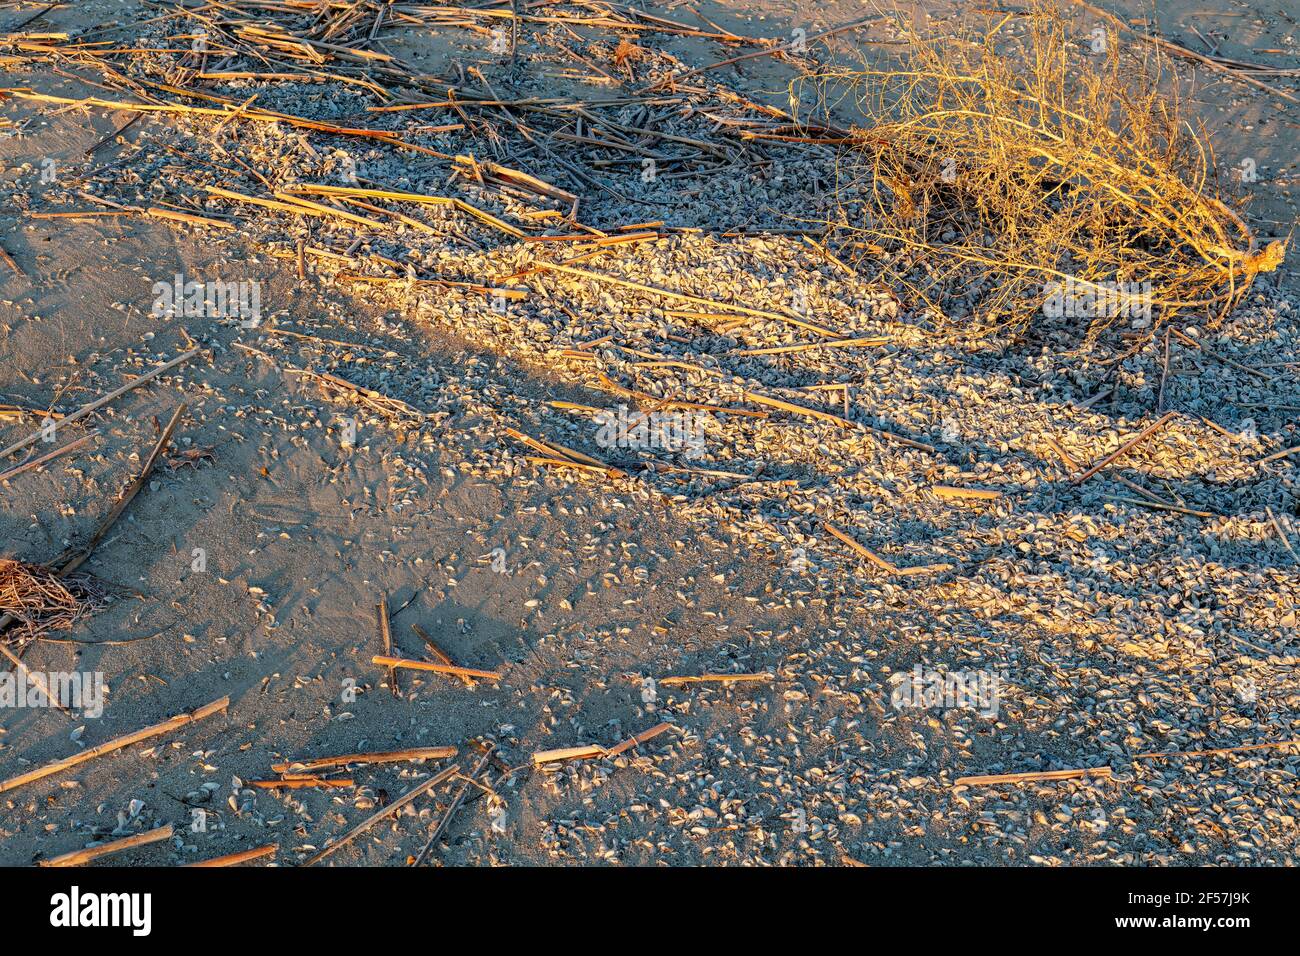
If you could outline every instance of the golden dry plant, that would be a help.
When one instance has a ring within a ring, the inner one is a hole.
[[[1208,137],[1181,116],[1178,79],[1158,49],[1121,42],[1110,27],[1084,32],[1050,0],[1034,0],[1023,15],[1002,14],[956,38],[922,39],[913,32],[897,68],[839,71],[814,77],[823,101],[829,90],[849,91],[867,120],[851,130],[851,160],[840,171],[860,193],[856,207],[842,203],[840,227],[856,233],[866,249],[878,243],[901,253],[885,268],[964,335],[1021,330],[1044,313],[1082,319],[1076,326],[1090,338],[1123,315],[1150,318],[1152,326],[1192,312],[1215,324],[1239,302],[1258,273],[1274,270],[1283,259],[1285,243],[1274,241],[1261,251],[1245,221],[1220,198]],[[917,264],[930,272],[927,281],[915,280]]]

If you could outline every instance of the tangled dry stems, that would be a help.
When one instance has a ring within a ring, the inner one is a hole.
[[[823,100],[828,89],[850,90],[869,121],[852,132],[854,158],[843,171],[866,197],[856,208],[841,208],[841,227],[900,252],[899,263],[927,262],[931,276],[918,284],[905,266],[886,270],[968,335],[1023,329],[1040,315],[1055,288],[1079,291],[1088,338],[1148,303],[1152,326],[1194,311],[1214,326],[1240,301],[1257,274],[1278,267],[1286,249],[1278,240],[1260,251],[1248,226],[1220,197],[1208,138],[1182,117],[1177,80],[1158,50],[1123,48],[1113,32],[1082,35],[1051,0],[1035,0],[1024,17],[1024,32],[1008,36],[1005,18],[986,33],[972,32],[960,40],[924,40],[914,35],[898,69],[839,71],[817,77]]]
[[[103,592],[88,575],[71,575],[62,579],[49,569],[9,559],[0,559],[0,616],[11,615],[15,618],[17,635],[30,639],[48,631],[69,629],[81,618],[102,608],[105,604]],[[5,637],[12,637],[15,632],[9,631]]]

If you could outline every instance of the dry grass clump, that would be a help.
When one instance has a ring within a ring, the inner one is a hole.
[[[86,574],[61,578],[47,568],[10,559],[0,559],[0,617],[13,616],[19,632],[31,639],[47,631],[69,629],[82,617],[102,608],[105,604],[103,593]]]
[[[897,69],[863,69],[821,77],[828,87],[847,83],[870,122],[851,133],[857,158],[847,173],[864,194],[865,208],[843,209],[845,227],[902,252],[899,264],[923,263],[931,270],[929,282],[917,282],[901,265],[894,276],[969,334],[1022,329],[1042,314],[1071,317],[1090,337],[1122,316],[1159,323],[1193,311],[1215,323],[1239,302],[1257,273],[1277,268],[1285,249],[1279,241],[1260,251],[1245,222],[1219,198],[1208,142],[1181,117],[1177,82],[1157,49],[1122,47],[1113,32],[1082,33],[1050,0],[1035,0],[1022,18],[1004,17],[985,33],[971,33],[959,41],[915,38]]]

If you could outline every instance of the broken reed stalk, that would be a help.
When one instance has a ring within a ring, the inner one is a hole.
[[[280,779],[251,781],[247,781],[247,785],[254,788],[271,790],[286,789],[341,789],[355,787],[355,781],[350,778],[342,778],[330,779],[305,775],[303,776],[286,776]]]
[[[295,202],[266,199],[262,197],[253,196],[210,185],[205,187],[210,194],[227,200],[255,205],[274,210],[289,212],[297,215],[321,218],[338,218],[379,231],[386,230],[383,224],[340,210],[304,201]]]
[[[102,857],[172,838],[174,830],[170,823],[153,830],[133,835],[94,847],[70,852],[44,861],[40,861],[38,865],[42,867],[66,867],[79,866],[93,861]]]
[[[80,448],[97,437],[99,432],[95,430],[43,455],[37,457],[14,467],[0,474],[0,482],[7,481],[30,470],[39,469],[50,462]]]
[[[793,325],[832,339],[843,338],[841,334],[785,314],[751,308],[666,289],[557,263],[538,263],[539,268],[555,271],[598,282],[616,285],[653,295],[680,300],[734,314],[750,316]]]
[[[1233,753],[1248,752],[1294,746],[1300,746],[1300,738],[1283,741],[1192,751],[1149,752],[1136,755],[1131,759],[1136,760],[1164,759],[1176,757],[1194,757],[1224,755]]]
[[[963,786],[994,785],[1010,783],[1046,782],[1050,781],[1095,778],[1102,780],[1113,780],[1113,770],[1109,767],[1102,767],[1039,772],[1030,772],[961,777],[952,783],[954,787]],[[1300,739],[1191,751],[1175,751],[1142,753],[1131,756],[1133,761],[1164,759],[1184,757],[1190,758],[1233,754],[1296,746],[1300,748]]]
[[[1274,531],[1277,536],[1282,542],[1296,563],[1300,565],[1300,556],[1291,543],[1289,535],[1284,530],[1270,507],[1266,506],[1265,510]]]
[[[419,867],[428,856],[436,842],[445,831],[466,797],[470,787],[477,779],[492,758],[494,747],[489,746],[473,769],[463,782],[428,840],[411,863],[411,867]]]
[[[898,567],[891,562],[862,545],[846,533],[830,522],[823,520],[822,525],[831,535],[847,545],[856,553],[878,568],[889,573],[897,573]]]
[[[794,40],[770,48],[732,57],[690,70],[681,74],[671,75],[645,88],[639,92],[647,93],[666,86],[671,87],[688,78],[723,67],[757,58],[761,58],[791,52],[801,52],[799,42],[806,49],[806,45],[811,43],[866,26],[881,18],[880,14],[854,21],[807,36],[802,37],[798,42]]]
[[[1123,443],[1120,447],[1071,481],[1075,485],[1081,484],[1117,460],[1133,448],[1144,441],[1175,418],[1177,413],[1169,412],[1129,440]]]
[[[953,783],[954,787],[967,786],[998,785],[1008,783],[1021,783],[1044,782],[1095,778],[1099,780],[1113,780],[1113,771],[1108,767],[1048,771],[960,777]]]
[[[170,442],[181,418],[187,409],[187,405],[183,403],[177,407],[148,456],[139,474],[124,491],[80,553],[58,570],[60,575],[70,573],[87,560],[121,515],[147,483],[161,456]]]
[[[853,430],[861,430],[904,446],[933,453],[937,450],[933,446],[898,435],[894,433],[847,419],[841,416],[778,399],[755,392],[746,390],[743,394],[744,399],[777,408],[784,411],[835,424],[843,428]]]
[[[1158,47],[1174,55],[1195,61],[1223,73],[1231,78],[1248,83],[1294,103],[1300,104],[1300,98],[1261,81],[1249,74],[1248,70],[1257,67],[1213,56],[1206,56],[1164,39],[1140,32],[1119,18],[1083,0],[1068,0],[1073,4],[1106,20],[1122,31],[1133,36],[1138,40]]]
[[[500,681],[502,675],[497,672],[427,662],[393,657],[384,655],[375,655],[372,659],[372,663],[390,668],[402,668],[461,676],[475,677],[488,680]]]
[[[301,193],[345,198],[362,197],[449,207],[457,209],[514,238],[523,238],[526,234],[521,230],[458,198],[433,196],[410,192],[353,187],[340,187],[321,184],[302,184],[286,192],[286,196],[290,193]]]
[[[565,468],[612,478],[626,477],[626,473],[616,471],[612,469],[591,466],[565,459],[542,456],[528,456],[527,460],[531,463],[548,467]]]
[[[603,372],[597,372],[597,378],[601,385],[615,394],[642,402],[659,409],[686,409],[733,416],[766,419],[770,415],[766,412],[734,407],[662,398],[617,384]],[[598,412],[607,410],[596,409]]]
[[[150,207],[145,210],[146,215],[155,218],[186,223],[192,225],[201,225],[231,231],[238,229],[237,224],[198,215],[154,207]]]
[[[741,356],[755,356],[793,353],[826,348],[848,348],[882,346],[891,342],[891,337],[864,337],[791,345],[737,350],[735,354]]]
[[[58,427],[73,423],[118,398],[199,354],[203,349],[194,348],[176,357],[133,379],[128,383],[64,416],[58,423]],[[43,434],[42,430],[16,442],[0,451],[0,460],[40,440]]]
[[[454,776],[460,772],[460,765],[454,764],[439,772],[422,783],[415,786],[404,795],[372,815],[329,845],[315,853],[302,863],[301,867],[308,867],[331,855],[381,820],[393,815],[420,796]]]
[[[276,362],[273,356],[261,350],[241,342],[233,342],[234,347],[258,356],[280,370],[305,376],[320,385],[323,390],[344,395],[361,405],[377,412],[392,420],[400,421],[412,418],[419,420],[426,418],[425,414],[401,401],[379,392],[356,385],[328,372],[323,373],[309,369]],[[345,343],[350,348],[355,346]]]
[[[224,868],[268,857],[274,857],[279,849],[276,845],[271,844],[259,847],[241,851],[202,861],[185,864],[186,868]]]
[[[670,729],[671,724],[664,722],[629,738],[612,748],[608,748],[598,745],[589,745],[535,752],[532,756],[532,761],[535,766],[546,763],[578,759],[586,759],[598,757],[604,758],[615,757],[631,749],[656,737]]]
[[[1166,509],[1176,507],[1123,475],[1115,473],[1108,476],[1118,481],[1141,495],[1155,505]],[[1049,436],[1044,440],[1061,460],[1068,472],[1072,472],[1078,469],[1079,465],[1069,453],[1053,438]]]
[[[368,765],[455,757],[458,748],[450,746],[437,746],[382,752],[346,754],[337,756],[280,762],[272,765],[272,770],[277,773],[286,773],[317,770],[356,764]]]
[[[295,127],[343,136],[373,139],[398,147],[426,153],[434,152],[403,140],[395,134],[386,131],[338,126],[334,124],[276,112],[231,108],[196,107],[169,103],[152,104],[119,100],[109,100],[97,97],[73,98],[42,94],[26,88],[0,88],[0,99],[10,96],[29,101],[87,108],[93,107],[107,110],[214,117],[268,123],[284,123]]]
[[[934,485],[929,489],[939,497],[949,499],[986,500],[996,500],[1004,496],[999,490],[941,485]]]
[[[227,696],[187,713],[181,714],[164,721],[106,742],[79,753],[23,773],[0,782],[0,794],[124,748],[133,744],[168,733],[228,709],[231,699]]]
[[[703,683],[719,683],[770,682],[774,677],[770,674],[761,673],[745,674],[731,674],[721,673],[690,676],[672,676],[659,679],[657,683],[661,686],[673,686]]]
[[[387,596],[381,593],[381,599],[376,606],[376,611],[379,630],[384,656],[391,657],[393,648],[390,624],[387,605]],[[400,699],[401,695],[394,667],[390,666],[387,669],[389,685],[394,698]]]
[[[545,454],[565,458],[578,463],[604,469],[610,468],[606,463],[589,455],[556,443],[533,438],[508,426],[505,431],[508,436],[529,446]]]
[[[455,663],[433,640],[418,624],[412,623],[411,627],[414,632],[426,645],[432,655],[436,658],[438,662],[446,666],[455,667]],[[475,687],[475,681],[467,675],[459,674],[460,680],[468,687]]]
[[[1134,498],[1102,496],[1104,499],[1134,506],[1204,518],[1211,518],[1215,517],[1214,513],[1191,509],[1159,501]]]
[[[1075,25],[1054,0],[1032,0],[1021,17],[1024,33],[972,30],[964,37],[911,38],[902,61],[892,68],[830,71],[807,80],[825,100],[853,92],[868,120],[850,133],[855,157],[841,173],[855,188],[841,204],[839,228],[900,253],[884,265],[885,278],[910,288],[945,333],[973,336],[1020,330],[1046,315],[1072,320],[1089,339],[1137,307],[1158,325],[1190,311],[1217,323],[1239,303],[1258,274],[1275,270],[1285,257],[1285,242],[1274,241],[1261,251],[1246,223],[1219,197],[1209,142],[1183,119],[1179,85],[1159,48],[1122,46],[1112,28],[1094,54],[1085,53]],[[912,271],[919,260],[932,268],[925,278]]]
[[[945,563],[905,567],[900,567],[862,545],[849,535],[830,522],[822,519],[821,524],[831,535],[846,544],[856,553],[878,568],[890,574],[901,576],[910,576],[934,573],[951,570],[952,566]]]
[[[1244,364],[1208,347],[1185,333],[1179,329],[1170,327],[1169,331],[1182,342],[1227,365],[1248,374],[1266,381],[1272,381],[1276,376]]]

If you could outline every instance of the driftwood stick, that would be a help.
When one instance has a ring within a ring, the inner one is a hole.
[[[532,758],[535,765],[551,762],[558,762],[576,759],[585,759],[604,756],[607,752],[605,748],[598,745],[586,745],[575,747],[553,749],[534,753]]]
[[[105,856],[168,839],[173,835],[173,828],[170,823],[162,827],[142,833],[133,835],[94,847],[71,852],[40,862],[41,867],[64,867],[79,866]]]
[[[671,724],[663,722],[631,737],[607,751],[606,756],[611,757],[617,756],[658,736],[671,728]]]
[[[1257,460],[1256,464],[1264,464],[1290,456],[1300,452],[1300,445],[1296,445],[1282,450]]]
[[[219,712],[226,712],[230,703],[230,698],[226,696],[188,713],[183,713],[161,722],[103,743],[79,753],[23,773],[0,782],[0,794],[124,748],[133,744],[174,731],[188,724],[196,722]]]

